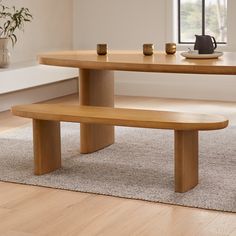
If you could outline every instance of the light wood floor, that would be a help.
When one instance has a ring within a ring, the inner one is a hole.
[[[173,236],[236,236],[236,214],[226,213],[183,207],[133,200],[90,194],[23,185],[0,182],[0,236],[29,236],[36,235],[65,236],[78,235],[91,236],[89,235],[114,236],[138,235]],[[201,101],[193,101],[147,98],[125,97],[116,97],[116,106],[123,107],[128,107],[171,110],[180,111],[206,112],[223,114],[230,118],[230,124],[236,124],[236,103],[211,102]],[[9,111],[0,113],[0,131],[2,132],[19,127],[28,123],[30,120],[12,116]],[[70,102],[77,103],[77,96],[69,96],[49,102]]]

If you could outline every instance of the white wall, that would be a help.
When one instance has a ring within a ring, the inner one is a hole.
[[[79,49],[95,49],[97,43],[107,42],[110,49],[142,49],[142,44],[146,42],[151,42],[155,44],[157,50],[163,50],[166,42],[171,41],[176,41],[177,35],[177,8],[175,11],[177,0],[109,0],[101,0],[97,1],[91,0],[73,0],[74,4],[74,48]],[[235,25],[236,17],[235,13],[236,9],[236,0],[228,0],[228,45],[222,49],[227,51],[232,50],[236,51],[236,36]],[[178,49],[186,49],[189,45],[181,46],[179,45]]]
[[[97,43],[102,42],[108,43],[110,49],[134,49],[141,50],[143,43],[150,42],[154,43],[157,50],[163,50],[166,42],[171,41],[175,41],[176,35],[175,31],[177,22],[175,16],[173,6],[177,0],[103,0],[96,1],[91,0],[74,0],[74,49],[95,49]],[[236,101],[236,94],[233,88],[236,87],[236,76],[202,76],[165,74],[157,74],[116,72],[116,94],[131,95],[156,96],[163,97],[223,100],[230,101]],[[228,0],[228,16],[229,20],[228,27],[228,45],[218,50],[229,51],[236,51],[236,34],[235,27],[236,17],[235,13],[236,7],[236,0]],[[178,46],[178,50],[186,50],[187,46]]]
[[[73,10],[73,0],[9,0],[3,0],[2,2],[9,6],[24,7],[28,7],[30,10],[34,18],[32,23],[25,24],[25,33],[17,32],[18,37],[18,41],[15,47],[11,52],[11,60],[13,63],[27,61],[36,60],[36,55],[40,52],[54,50],[72,49],[72,38],[73,18],[72,14]]]
[[[108,43],[109,47],[113,49],[137,49],[141,47],[144,42],[154,42],[158,45],[159,49],[165,41],[165,26],[164,21],[166,14],[165,5],[165,1],[149,0],[102,0],[97,1],[91,0],[74,0],[74,46],[77,48],[88,49],[95,48],[97,42],[104,42]]]

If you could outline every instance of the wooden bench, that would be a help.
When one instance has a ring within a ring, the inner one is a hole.
[[[35,174],[40,175],[53,171],[61,167],[61,150],[60,127],[60,121],[109,125],[147,128],[164,129],[174,130],[175,160],[175,192],[185,192],[195,187],[198,183],[198,131],[205,130],[214,130],[226,128],[229,122],[225,117],[216,115],[196,114],[176,112],[146,110],[130,109],[103,107],[83,106],[59,104],[34,104],[32,105],[24,105],[12,107],[12,113],[17,116],[25,117],[33,119],[34,164]]]

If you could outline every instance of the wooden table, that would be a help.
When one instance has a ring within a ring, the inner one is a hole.
[[[153,56],[143,56],[142,52],[132,51],[113,51],[105,56],[98,56],[95,51],[65,51],[63,52],[47,53],[39,55],[39,62],[42,64],[48,65],[79,68],[79,100],[81,105],[89,105],[114,107],[114,71],[132,71],[151,72],[174,73],[210,74],[236,75],[236,53],[224,53],[224,56],[218,59],[196,60],[184,59],[178,51],[175,55],[166,55],[165,53],[155,52]],[[81,140],[81,145],[80,149],[81,153],[90,153],[96,151],[114,143],[114,127],[110,126],[100,125],[81,124],[80,134]]]

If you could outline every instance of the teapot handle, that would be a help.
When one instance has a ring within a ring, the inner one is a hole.
[[[212,36],[214,44],[215,44],[214,49],[218,48],[217,47],[217,43],[215,37]]]

